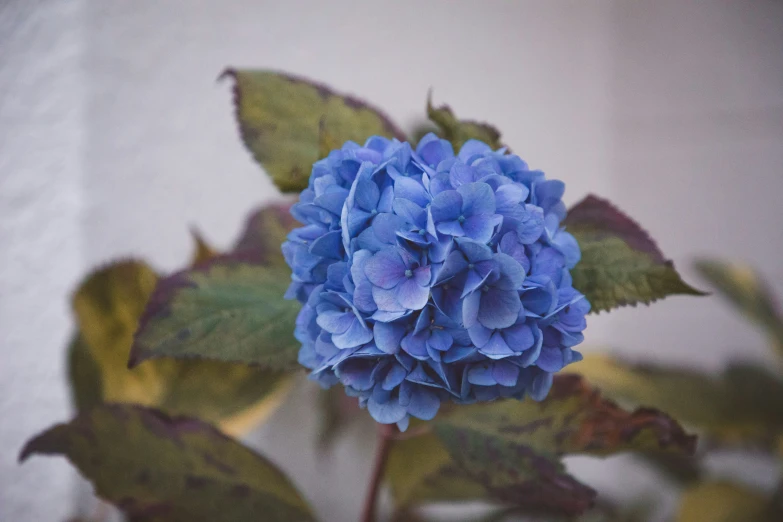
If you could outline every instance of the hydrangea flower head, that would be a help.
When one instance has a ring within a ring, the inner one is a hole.
[[[373,136],[363,146],[349,142],[314,164],[309,184],[290,211],[304,226],[292,231],[282,249],[293,274],[287,296],[303,303],[294,334],[302,344],[298,360],[324,388],[341,382],[349,395],[357,396],[376,421],[406,428],[410,417],[433,419],[442,401],[468,403],[505,397],[543,399],[550,389],[553,374],[582,356],[572,348],[582,341],[589,304],[573,287],[569,271],[581,259],[577,241],[560,226],[566,214],[562,198],[565,184],[530,168],[518,157],[475,140],[467,141],[456,154],[449,142],[429,133],[413,149],[409,143]]]

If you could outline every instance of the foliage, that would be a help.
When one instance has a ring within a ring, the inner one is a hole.
[[[68,348],[69,374],[77,413],[73,421],[50,428],[31,440],[20,454],[23,460],[34,454],[64,455],[94,484],[97,495],[120,508],[132,521],[225,520],[315,520],[305,498],[275,465],[230,437],[239,435],[267,416],[282,400],[299,366],[299,304],[282,299],[291,276],[280,248],[285,241],[301,240],[287,206],[271,206],[253,213],[233,249],[218,253],[196,231],[193,263],[175,274],[161,275],[139,259],[114,262],[90,274],[76,291],[73,302],[78,325]],[[678,519],[689,522],[700,513],[715,512],[714,520],[777,520],[779,498],[741,485],[700,481],[706,475],[694,453],[697,439],[683,427],[698,430],[704,441],[698,456],[714,447],[737,446],[775,453],[781,442],[780,374],[738,363],[717,378],[679,370],[641,368],[596,355],[570,368],[583,375],[562,374],[537,386],[553,389],[543,401],[505,399],[462,405],[445,404],[435,420],[413,422],[406,433],[385,432],[384,444],[391,447],[384,477],[394,496],[397,520],[426,520],[420,507],[439,502],[482,500],[495,508],[488,521],[521,515],[543,520],[638,521],[647,515],[635,505],[610,506],[593,488],[570,475],[561,458],[577,454],[601,457],[632,451],[686,486]],[[225,74],[234,81],[235,110],[243,142],[282,192],[322,191],[324,183],[309,185],[312,170],[350,141],[362,143],[373,135],[405,141],[404,133],[375,107],[313,82],[276,72],[229,69]],[[532,203],[557,215],[554,225],[543,223],[538,235],[503,254],[522,255],[544,233],[562,256],[571,256],[561,284],[585,295],[595,311],[650,302],[675,294],[702,294],[684,281],[641,226],[605,200],[590,195],[565,215],[561,183],[544,185],[543,174],[526,167],[505,176],[526,188]],[[492,125],[460,120],[448,106],[435,107],[427,100],[427,113],[442,138],[424,137],[434,155],[420,169],[439,173],[437,151],[471,149],[480,140],[494,159],[511,158]],[[701,264],[707,277],[780,345],[780,317],[761,281],[745,277],[725,264]],[[358,412],[356,399],[332,391],[320,395],[324,448]],[[495,386],[509,377],[489,363],[472,378]],[[300,268],[319,247],[351,248],[339,232],[332,243],[299,248]],[[443,204],[441,213],[419,229],[458,230]],[[536,312],[534,300],[523,305],[547,322],[555,315]],[[377,491],[371,488],[366,520],[371,520]],[[485,219],[472,228],[484,243]],[[339,229],[349,211],[339,202]],[[492,316],[475,320],[492,331]],[[517,339],[505,342],[511,351],[520,347]],[[371,277],[383,280],[384,263]],[[397,354],[403,336],[388,347]],[[318,196],[334,197],[330,188]],[[575,341],[584,326],[572,332]],[[384,461],[374,471],[379,478]]]

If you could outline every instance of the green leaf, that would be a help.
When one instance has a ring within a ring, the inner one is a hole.
[[[160,281],[140,321],[131,352],[130,363],[131,368],[147,359],[156,357],[195,358],[252,364],[268,369],[282,371],[297,368],[297,355],[299,344],[293,336],[295,320],[300,307],[298,302],[282,299],[291,278],[288,269],[266,266],[244,260],[239,256],[222,256],[195,268],[177,273]]]
[[[783,433],[783,381],[762,367],[736,364],[730,366],[718,377],[687,370],[628,365],[602,354],[588,354],[584,360],[571,366],[570,370],[581,374],[610,398],[663,409],[683,423],[703,431],[704,437],[708,442],[724,444],[771,448],[775,446],[777,438]]]
[[[653,450],[692,454],[695,447],[695,437],[686,434],[674,420],[657,410],[645,409],[628,412],[603,399],[578,376],[565,374],[557,376],[548,398],[541,402],[508,400],[458,407],[433,421],[434,435],[412,439],[409,444],[397,443],[392,449],[387,476],[397,501],[402,504],[438,500],[473,499],[486,497],[502,503],[569,514],[580,514],[592,505],[596,492],[568,475],[559,458],[564,455],[580,454],[602,456],[624,451],[646,451]],[[427,445],[424,449],[418,445],[425,440]]]
[[[131,370],[127,368],[134,330],[158,279],[154,271],[145,264],[137,261],[124,261],[109,265],[89,275],[75,293],[73,301],[81,332],[70,348],[70,371],[71,383],[78,409],[83,410],[99,402],[118,402],[157,406],[170,413],[198,416],[207,421],[218,423],[227,433],[241,434],[270,414],[284,398],[290,385],[290,377],[280,372],[224,362],[195,360],[179,361],[163,359],[152,361]]]
[[[373,134],[405,140],[405,135],[380,110],[353,97],[339,94],[325,86],[305,79],[272,71],[227,69],[222,76],[234,79],[234,99],[237,119],[243,141],[253,155],[283,192],[298,192],[306,188],[313,163],[319,159],[322,134],[327,131],[332,142],[341,144],[349,140],[362,143]]]
[[[590,195],[569,210],[563,225],[576,238],[581,250],[581,260],[571,272],[574,287],[585,295],[592,305],[592,313],[639,303],[647,304],[672,294],[706,295],[704,293],[686,284],[676,271],[672,262],[666,259],[650,236],[634,221],[605,200]]]
[[[465,142],[471,139],[477,139],[489,145],[494,150],[504,146],[500,141],[500,132],[495,128],[489,124],[472,121],[457,119],[450,107],[446,104],[436,108],[432,105],[431,94],[430,91],[427,101],[427,112],[429,119],[433,122],[441,129],[443,137],[451,142],[456,152],[460,149]]]
[[[701,260],[695,266],[701,275],[717,288],[720,294],[747,318],[763,328],[775,347],[779,354],[783,355],[783,319],[771,288],[758,272],[747,266],[714,260]]]
[[[133,405],[102,405],[81,414],[68,423],[55,426],[30,440],[20,455],[22,462],[32,454],[64,455],[93,483],[99,496],[113,503],[133,519],[161,522],[198,522],[263,520],[274,521],[309,521],[314,519],[308,506],[286,476],[269,461],[200,420],[183,417],[171,417],[159,411]]]
[[[703,482],[690,488],[683,493],[678,513],[675,522],[778,522],[783,519],[783,513],[772,504],[770,499],[762,493],[748,487],[724,481]]]

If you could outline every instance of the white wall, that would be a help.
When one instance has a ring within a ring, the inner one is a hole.
[[[783,282],[781,237],[775,232],[783,216],[777,197],[783,187],[783,34],[780,2],[626,2],[622,0],[538,2],[253,2],[245,1],[27,2],[7,0],[0,8],[0,331],[4,353],[0,370],[0,520],[52,520],[69,514],[72,488],[67,468],[60,460],[37,458],[18,468],[13,457],[27,436],[68,415],[61,365],[69,325],[66,298],[80,274],[90,267],[118,256],[143,256],[165,271],[180,266],[190,251],[187,227],[194,224],[219,246],[229,245],[249,208],[279,196],[238,141],[227,87],[213,81],[225,66],[278,68],[315,78],[373,101],[406,126],[421,116],[427,89],[433,86],[435,102],[448,101],[461,116],[485,119],[499,126],[511,147],[533,165],[568,183],[567,200],[572,203],[590,191],[606,195],[641,221],[689,276],[688,262],[699,253],[751,261],[778,283]],[[588,332],[590,344],[615,346],[631,354],[656,357],[714,369],[733,353],[765,358],[762,339],[716,300],[673,298],[646,309],[630,309],[592,318]],[[304,391],[252,439],[282,464],[329,521],[356,518],[372,449],[356,432],[339,444],[334,455],[317,462],[312,449],[314,407]],[[573,465],[616,491],[618,465],[589,466],[580,461]],[[645,484],[650,478],[636,473],[622,482]]]

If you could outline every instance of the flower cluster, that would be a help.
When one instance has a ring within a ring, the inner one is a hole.
[[[582,341],[589,304],[573,287],[569,271],[581,259],[575,239],[559,225],[567,213],[561,200],[565,184],[530,168],[519,157],[472,139],[455,155],[451,143],[429,133],[413,151],[409,143],[373,136],[363,146],[350,142],[314,164],[309,184],[290,212],[306,226],[291,231],[282,250],[294,274],[287,296],[303,303],[294,334],[302,344],[299,362],[313,371],[310,377],[327,387],[340,382],[379,423],[396,423],[405,430],[410,417],[432,419],[444,399],[464,403],[507,397],[544,399],[552,383],[552,374],[582,356],[571,348]]]

